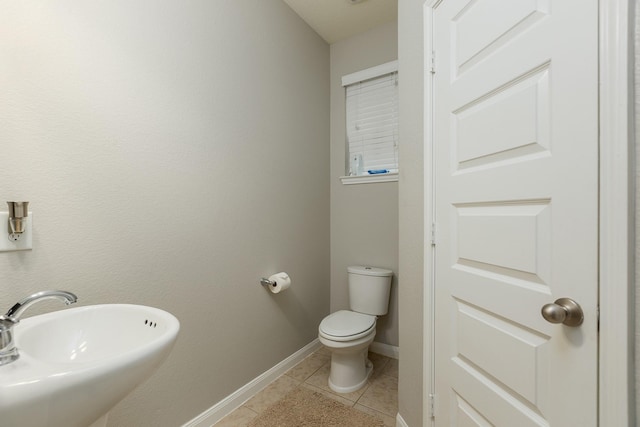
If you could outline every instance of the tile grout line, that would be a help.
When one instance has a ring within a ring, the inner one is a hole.
[[[279,378],[286,376],[296,388],[305,386],[322,394],[333,396],[338,401],[352,408],[363,412],[361,408],[365,409],[381,416],[393,418],[395,414],[390,414],[375,407],[375,402],[369,401],[369,404],[362,403],[362,399],[378,380],[386,377],[397,381],[397,376],[391,375],[384,373],[388,366],[392,363],[390,358],[382,355],[376,355],[374,359],[377,365],[375,370],[360,393],[354,401],[350,399],[332,391],[309,382],[321,370],[331,363],[330,355],[326,355],[321,349],[308,356],[296,366],[300,366],[305,361],[314,357],[319,358],[323,363],[311,372],[298,371],[298,377],[292,375],[295,367],[282,374]],[[259,411],[251,407],[245,406],[251,399],[240,407],[248,410],[256,416],[260,415],[266,408],[266,406]],[[304,373],[301,377],[300,373]],[[304,377],[304,379],[299,378]]]

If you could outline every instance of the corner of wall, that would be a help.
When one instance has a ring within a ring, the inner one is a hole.
[[[399,45],[398,49],[399,71],[403,79],[400,88],[400,130],[402,138],[400,156],[401,166],[399,187],[399,264],[402,275],[402,284],[399,301],[400,323],[400,342],[402,349],[399,373],[399,413],[406,425],[417,426],[423,425],[424,385],[430,383],[424,368],[425,364],[424,345],[425,340],[424,257],[424,223],[425,219],[424,162],[424,78],[423,74],[424,62],[423,2],[399,0],[398,19],[398,33]]]

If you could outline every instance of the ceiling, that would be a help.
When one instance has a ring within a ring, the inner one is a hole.
[[[380,25],[397,19],[397,0],[301,0],[283,0],[328,43],[332,44],[341,40],[366,31]]]

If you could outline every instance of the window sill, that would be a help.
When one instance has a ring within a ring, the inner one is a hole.
[[[398,173],[375,174],[371,175],[351,176],[345,176],[339,177],[343,185],[361,184],[365,184],[385,182],[398,182]]]

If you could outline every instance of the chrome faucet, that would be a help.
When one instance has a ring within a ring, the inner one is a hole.
[[[4,365],[13,362],[19,358],[19,353],[14,344],[13,333],[13,326],[19,323],[21,316],[26,309],[36,302],[47,299],[57,299],[63,302],[67,305],[74,304],[77,300],[77,296],[71,292],[54,290],[48,291],[41,291],[23,299],[10,308],[5,315],[0,316],[0,365]]]

